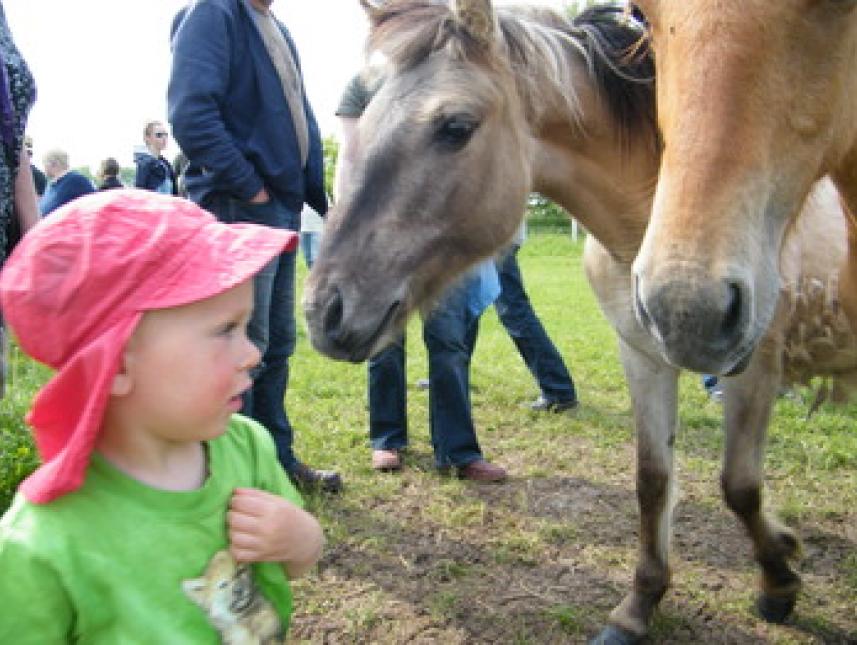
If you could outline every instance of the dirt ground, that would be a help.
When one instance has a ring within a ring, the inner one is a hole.
[[[582,643],[596,634],[629,585],[636,549],[636,509],[632,472],[592,458],[585,444],[569,457],[576,475],[517,477],[502,485],[480,485],[438,481],[426,455],[409,456],[410,467],[375,495],[325,501],[324,511],[335,524],[335,535],[317,574],[295,585],[298,610],[290,630],[293,643]],[[805,585],[794,616],[784,625],[767,625],[754,614],[755,572],[748,541],[732,516],[720,503],[716,478],[683,472],[681,496],[674,515],[673,584],[661,604],[652,626],[651,643],[857,643],[857,516],[854,509],[802,517],[798,530],[804,542],[804,556],[798,566]],[[613,455],[617,463],[633,464],[632,449],[628,444]]]

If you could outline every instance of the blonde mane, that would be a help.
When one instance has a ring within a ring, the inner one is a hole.
[[[573,125],[579,125],[582,119],[580,102],[575,91],[574,73],[580,67],[571,63],[580,58],[602,94],[622,137],[647,136],[656,141],[653,87],[653,63],[641,27],[620,8],[606,7],[589,10],[573,19],[551,9],[527,6],[503,7],[496,10],[498,35],[496,48],[488,50],[459,28],[449,4],[428,0],[404,0],[377,8],[368,46],[369,52],[380,51],[395,68],[414,68],[435,52],[442,51],[455,60],[466,61],[512,79],[528,122],[536,125],[546,112],[565,111]]]

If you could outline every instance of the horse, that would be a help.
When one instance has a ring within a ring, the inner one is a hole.
[[[468,265],[501,249],[519,225],[529,192],[538,191],[576,215],[588,231],[584,267],[602,308],[615,330],[633,405],[637,438],[637,493],[640,512],[640,550],[632,589],[614,610],[596,642],[633,643],[642,638],[670,579],[668,556],[673,498],[673,443],[677,425],[677,386],[680,369],[661,353],[660,345],[636,316],[632,267],[647,230],[662,153],[655,116],[654,65],[641,37],[643,29],[614,8],[592,10],[573,20],[548,10],[520,7],[494,10],[488,2],[457,2],[454,7],[416,0],[367,7],[371,23],[370,46],[387,54],[386,80],[357,125],[361,150],[352,184],[329,214],[320,255],[306,283],[304,306],[312,345],[332,358],[359,361],[378,350],[415,309],[429,307],[435,294]],[[780,252],[782,287],[770,325],[743,372],[724,379],[726,446],[722,480],[725,501],[747,528],[763,575],[759,606],[767,620],[782,621],[792,609],[801,582],[790,562],[800,549],[796,534],[761,511],[762,448],[771,408],[782,381],[806,382],[813,374],[831,374],[847,385],[857,374],[857,339],[839,298],[838,276],[854,263],[844,232],[854,230],[829,180],[817,185],[801,217],[792,222]]]
[[[782,240],[815,180],[830,174],[851,213],[857,213],[857,74],[857,3],[853,0],[756,0],[690,1],[634,0],[635,10],[647,21],[656,64],[658,121],[664,148],[650,224],[634,266],[636,311],[673,364],[699,371],[724,374],[741,370],[775,313],[779,291],[777,259]],[[857,274],[844,274],[843,287],[855,294]]]

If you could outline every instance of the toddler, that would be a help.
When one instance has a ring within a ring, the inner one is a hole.
[[[25,352],[56,370],[54,377],[37,395],[28,416],[43,463],[20,487],[11,507],[0,520],[0,634],[1,643],[166,643],[269,642],[283,637],[293,608],[289,580],[305,573],[319,558],[324,538],[318,522],[301,508],[302,502],[278,462],[269,433],[253,421],[236,414],[260,354],[245,334],[252,307],[252,276],[281,252],[295,247],[296,233],[249,224],[225,225],[189,201],[142,190],[106,191],[74,200],[37,225],[18,246],[0,274],[0,307]]]

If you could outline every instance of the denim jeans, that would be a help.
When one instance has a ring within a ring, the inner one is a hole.
[[[294,310],[295,288],[295,251],[283,253],[268,264],[254,277],[254,310],[248,326],[248,337],[259,349],[263,358],[253,374],[253,385],[245,395],[241,412],[265,426],[274,439],[279,460],[287,471],[295,467],[297,460],[292,450],[293,432],[285,407],[285,398],[289,375],[288,359],[294,352],[296,340],[296,324]],[[248,222],[296,231],[299,215],[290,211],[275,199],[265,204],[255,205],[224,197],[215,197],[202,205],[224,222]]]
[[[430,389],[429,387],[430,433],[437,467],[462,466],[482,458],[472,418],[469,380],[471,359],[477,335],[479,318],[469,310],[467,289],[458,286],[449,291],[423,324],[423,335],[428,355]],[[398,341],[369,360],[369,397],[370,443],[374,449],[404,448],[408,442],[407,427],[405,357],[404,336]]]
[[[321,233],[317,231],[302,231],[300,234],[300,245],[307,268],[310,269],[314,263],[317,256],[321,240]]]
[[[536,380],[544,398],[552,402],[563,402],[577,399],[577,395],[572,378],[559,352],[547,334],[541,322],[535,313],[525,289],[516,256],[519,249],[518,245],[513,245],[497,262],[501,288],[501,292],[495,303],[495,308],[501,322],[512,339],[529,370]]]

